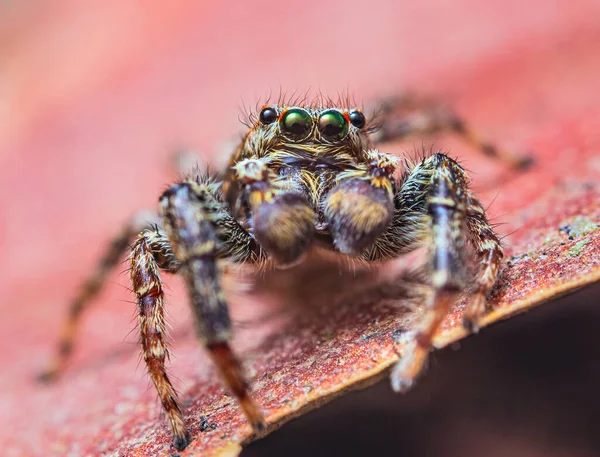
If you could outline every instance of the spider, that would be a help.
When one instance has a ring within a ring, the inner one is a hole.
[[[503,254],[499,239],[487,219],[484,209],[469,189],[469,180],[462,166],[440,151],[415,162],[379,151],[375,145],[417,134],[432,134],[444,131],[454,132],[484,153],[517,168],[527,165],[527,159],[511,154],[482,139],[453,111],[433,100],[406,94],[382,101],[378,121],[368,120],[360,109],[319,97],[312,102],[279,100],[266,105],[248,118],[248,131],[232,155],[227,168],[221,173],[192,173],[163,192],[160,197],[157,223],[151,226],[132,221],[119,233],[96,269],[71,304],[56,356],[42,378],[51,380],[62,371],[72,350],[75,333],[82,311],[99,290],[124,251],[133,243],[129,259],[131,284],[138,304],[140,341],[143,358],[167,416],[176,450],[184,450],[191,440],[176,393],[164,366],[169,354],[166,342],[164,287],[160,271],[183,276],[195,318],[198,335],[257,435],[266,426],[260,407],[252,400],[238,360],[230,348],[231,326],[227,303],[221,288],[219,265],[224,261],[265,266],[287,267],[300,262],[312,246],[320,246],[369,263],[397,257],[425,246],[428,252],[428,284],[431,292],[410,349],[392,371],[392,387],[397,391],[407,391],[423,368],[437,328],[469,282],[470,301],[464,314],[464,326],[474,332],[485,309],[486,297],[495,282]],[[474,273],[467,274],[467,253],[476,260]]]

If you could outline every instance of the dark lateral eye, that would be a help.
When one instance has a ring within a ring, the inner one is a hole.
[[[273,108],[269,107],[264,107],[261,111],[259,115],[259,119],[261,123],[266,124],[270,124],[276,121],[278,117],[278,115],[277,111]]]
[[[290,138],[297,139],[305,139],[312,130],[312,119],[309,113],[303,109],[299,108],[292,108],[286,111],[280,122],[281,128]]]
[[[319,118],[319,129],[322,135],[328,139],[335,140],[339,140],[345,137],[348,131],[348,123],[342,114],[337,110],[327,110],[322,113]]]
[[[363,113],[357,110],[353,110],[349,115],[350,121],[352,125],[360,129],[364,127],[366,123],[366,121],[365,117]]]

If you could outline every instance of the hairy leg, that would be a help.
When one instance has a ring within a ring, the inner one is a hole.
[[[465,237],[468,188],[466,175],[457,163],[443,154],[436,154],[420,163],[406,179],[403,188],[405,192],[410,189],[418,194],[411,196],[405,194],[400,198],[414,202],[413,211],[423,212],[420,220],[413,215],[407,219],[416,230],[419,225],[423,225],[425,229],[423,242],[430,246],[430,260],[429,265],[432,289],[425,312],[418,326],[413,344],[392,371],[392,386],[397,391],[407,390],[422,370],[432,343],[433,338],[443,320],[465,286]]]
[[[138,233],[152,224],[159,224],[159,219],[156,213],[148,211],[141,211],[124,225],[117,235],[113,238],[91,275],[81,284],[80,289],[69,305],[67,316],[62,326],[56,352],[46,368],[39,376],[39,381],[48,382],[56,380],[64,370],[72,353],[78,328],[81,322],[81,318],[84,312],[101,290],[109,274],[115,267]],[[189,150],[181,150],[173,155],[171,166],[175,174],[188,174],[192,171],[198,169],[198,156]]]
[[[498,159],[514,168],[525,168],[531,165],[533,159],[529,156],[523,156],[497,146],[488,140],[456,113],[439,101],[434,99],[418,96],[412,93],[407,93],[383,100],[380,105],[380,112],[384,120],[381,129],[373,134],[372,138],[375,144],[388,141],[399,140],[416,135],[432,135],[443,132],[452,132],[458,135],[467,142],[486,155]]]
[[[247,383],[243,377],[240,364],[230,348],[231,328],[227,305],[221,288],[217,259],[221,257],[229,257],[235,260],[243,260],[255,255],[253,241],[246,231],[226,212],[210,183],[191,180],[187,180],[169,188],[160,198],[160,212],[164,219],[164,226],[175,256],[180,265],[179,271],[186,283],[196,321],[197,332],[226,383],[237,398],[248,420],[257,433],[264,427],[264,421],[261,411],[249,396]],[[187,441],[179,428],[172,422],[175,446],[181,450],[187,446]],[[160,396],[162,384],[155,383]],[[163,401],[168,415],[171,410]],[[178,415],[176,410],[172,416]]]
[[[158,221],[157,217],[154,213],[143,212],[130,220],[113,239],[93,272],[82,284],[79,291],[69,305],[67,316],[63,324],[56,353],[47,367],[39,377],[41,381],[51,381],[57,378],[63,371],[72,353],[77,332],[83,313],[100,291],[105,283],[108,275],[116,266],[134,238],[145,226]]]
[[[467,209],[467,225],[469,233],[469,239],[474,249],[476,263],[479,267],[475,279],[475,286],[464,314],[463,325],[469,331],[476,332],[479,328],[479,321],[485,311],[486,299],[497,279],[503,254],[499,239],[487,220],[484,208],[475,198],[469,197]]]
[[[142,355],[145,362],[150,376],[155,386],[171,427],[174,446],[179,450],[184,449],[190,441],[189,433],[186,428],[177,395],[167,374],[165,360],[169,358],[169,352],[166,344],[167,330],[165,321],[164,296],[163,284],[158,270],[162,267],[173,272],[179,268],[179,263],[175,260],[165,235],[148,230],[141,233],[133,247],[130,259],[131,267],[130,273],[134,292],[137,298],[139,313],[139,323],[140,341],[142,348]]]

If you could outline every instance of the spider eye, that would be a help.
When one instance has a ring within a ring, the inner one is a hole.
[[[361,111],[355,110],[353,110],[349,115],[350,121],[352,125],[360,129],[364,127],[366,123],[366,119],[364,115]]]
[[[270,124],[274,122],[278,119],[278,114],[276,110],[276,109],[270,107],[266,107],[261,110],[261,111],[259,115],[259,119],[261,123],[266,124]]]
[[[281,128],[290,138],[298,140],[306,138],[310,133],[312,129],[312,118],[306,110],[299,108],[292,108],[286,111],[280,122]]]
[[[319,118],[319,129],[322,135],[328,139],[333,140],[340,140],[345,137],[348,131],[348,124],[345,118],[338,110],[332,109],[323,112]]]

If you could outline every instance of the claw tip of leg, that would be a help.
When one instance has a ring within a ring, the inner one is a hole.
[[[525,170],[529,169],[535,164],[535,160],[533,156],[532,155],[529,155],[521,157],[516,161],[515,166],[515,168],[519,170]]]
[[[253,422],[252,424],[252,428],[255,434],[260,434],[265,431],[267,427],[265,422],[263,418],[261,420]]]
[[[412,388],[413,384],[413,380],[404,378],[398,375],[392,374],[391,379],[391,384],[392,390],[398,393],[406,393]]]
[[[465,317],[462,323],[463,327],[467,332],[475,334],[479,332],[479,328],[480,328],[478,324],[475,319]]]
[[[174,437],[173,441],[173,445],[178,451],[182,451],[188,446],[191,441],[191,437],[189,433],[189,432],[186,431],[185,435],[182,436],[178,436]]]
[[[40,373],[36,376],[36,381],[43,384],[50,384],[57,380],[57,376],[56,372],[48,370]]]

